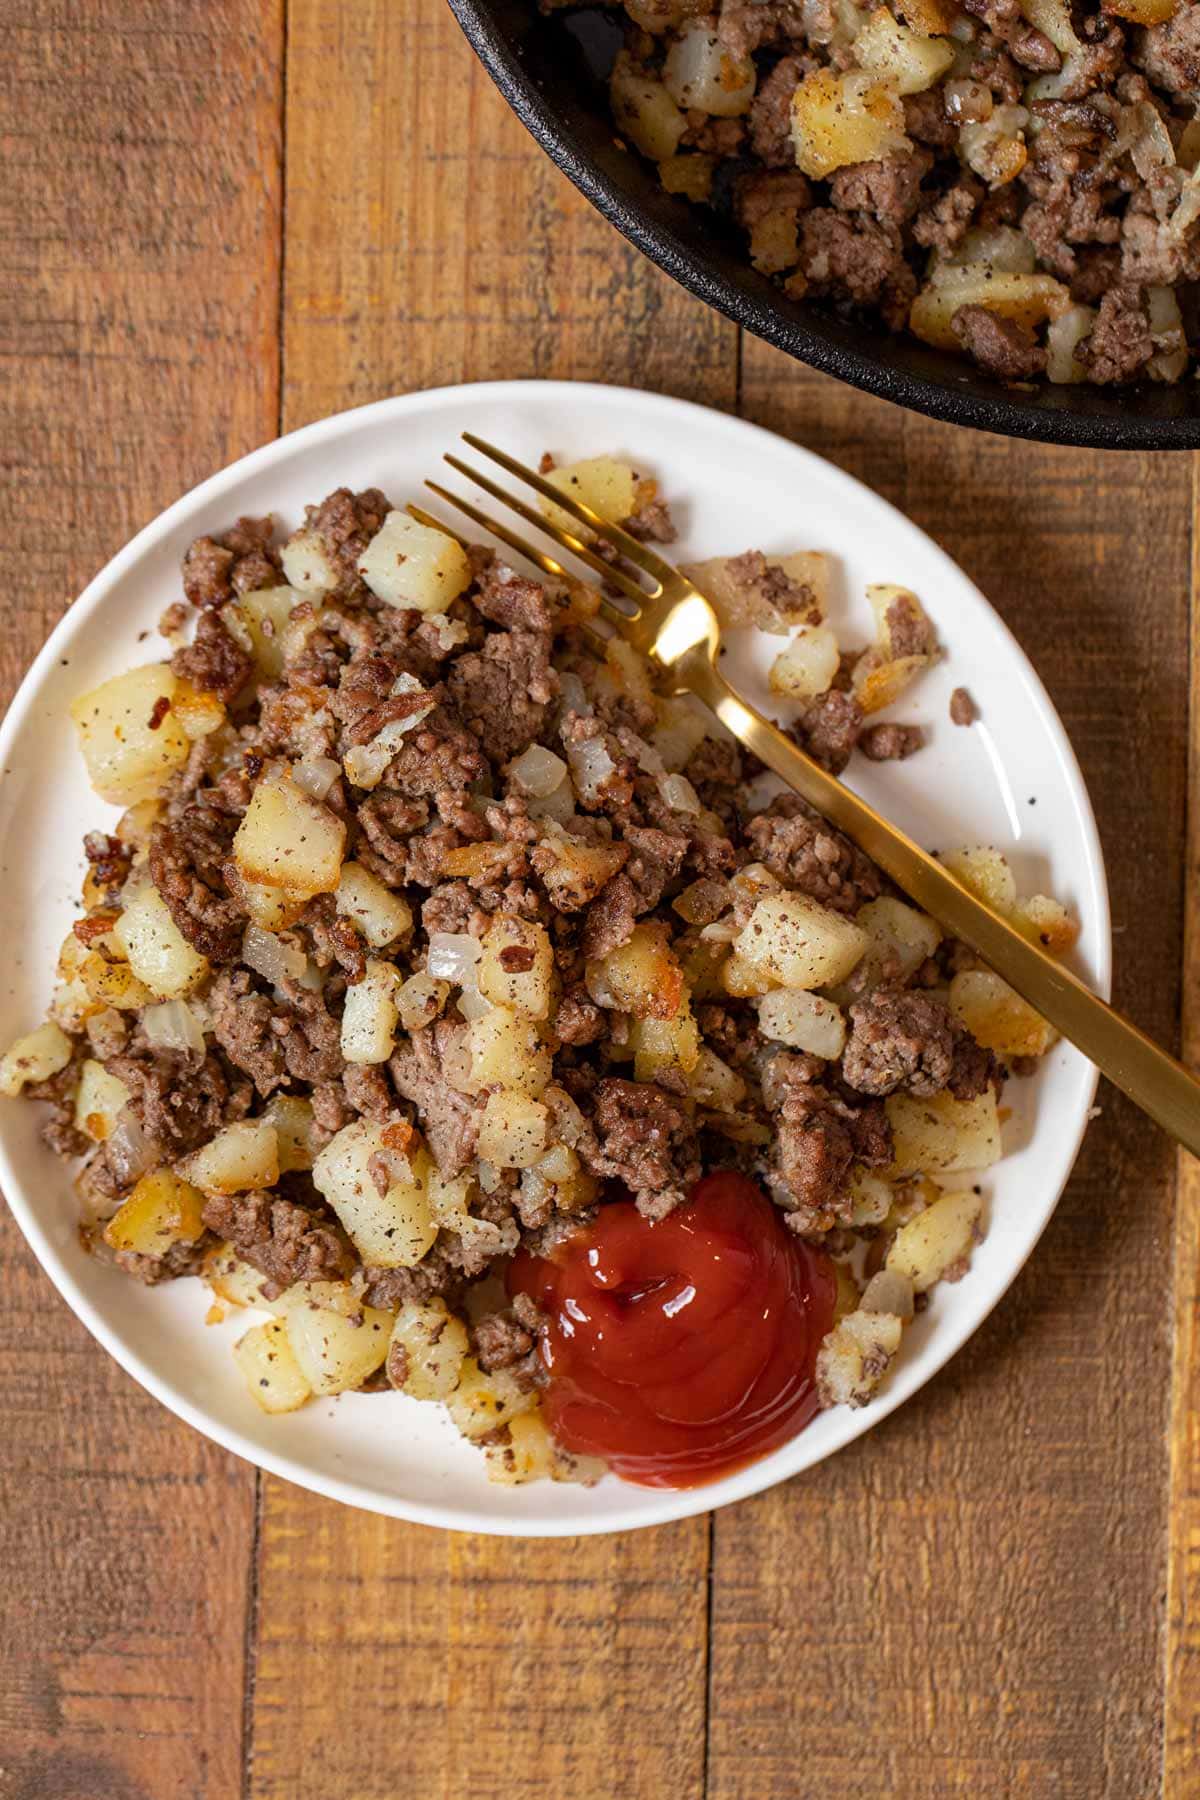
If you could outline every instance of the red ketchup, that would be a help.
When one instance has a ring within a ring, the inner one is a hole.
[[[758,1187],[743,1175],[723,1171],[700,1180],[686,1203],[661,1222],[649,1224],[629,1201],[604,1204],[594,1222],[564,1242],[551,1260],[520,1252],[509,1271],[509,1291],[526,1293],[550,1316],[540,1347],[549,1378],[543,1404],[555,1438],[571,1452],[601,1456],[622,1477],[645,1486],[675,1488],[700,1485],[764,1454],[803,1429],[818,1408],[813,1372],[818,1347],[832,1324],[836,1283],[830,1259],[793,1237]]]

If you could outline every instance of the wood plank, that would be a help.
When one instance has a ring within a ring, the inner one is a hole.
[[[1163,1800],[1186,1800],[1200,1789],[1200,1163],[1181,1151],[1174,1237],[1174,1344],[1170,1440]],[[1183,1053],[1191,1066],[1200,1066],[1200,903],[1195,880],[1200,863],[1200,533],[1194,532],[1191,595],[1189,767],[1182,1014]],[[1193,522],[1200,514],[1200,454],[1193,457]]]
[[[71,596],[133,532],[196,480],[276,430],[282,11],[277,1],[218,0],[203,9],[179,0],[45,0],[37,7],[3,6],[0,120],[5,175],[0,187],[0,680],[5,700]],[[173,1419],[116,1367],[67,1313],[6,1215],[0,1221],[0,1555],[6,1576],[0,1610],[0,1796],[80,1800],[234,1800],[241,1794],[243,1674],[255,1501],[255,1475]]]
[[[1168,1290],[1174,1163],[1170,1146],[1109,1089],[1066,1196],[1032,1261],[996,1314],[945,1372],[899,1414],[824,1468],[715,1519],[709,1789],[714,1800],[794,1793],[800,1769],[806,1800],[897,1793],[909,1800],[955,1794],[1148,1795],[1159,1788]],[[1108,856],[1116,933],[1118,1002],[1165,1043],[1177,1037],[1187,712],[1185,649],[1191,501],[1189,460],[1041,448],[954,430],[848,392],[747,340],[742,409],[865,477],[950,549],[1012,624],[1049,686],[1084,764]]]
[[[619,1539],[526,1544],[437,1534],[345,1511],[269,1479],[265,1488],[251,1788],[255,1800],[391,1799],[398,1792],[494,1800],[541,1792],[610,1799],[660,1793],[695,1800],[703,1793],[707,1522]],[[625,380],[731,403],[736,389],[736,334],[654,272],[561,179],[493,92],[446,9],[292,0],[289,17],[284,412],[286,426],[390,392],[515,374]],[[345,1730],[346,1698],[354,1695],[352,1731]]]
[[[705,1520],[615,1538],[536,1543],[435,1532],[345,1510],[269,1478],[265,1494],[251,1792],[255,1800],[353,1795],[356,1800],[394,1800],[397,1793],[507,1800],[538,1794],[633,1800],[660,1793],[690,1800],[703,1794],[705,1603],[708,1539]]]

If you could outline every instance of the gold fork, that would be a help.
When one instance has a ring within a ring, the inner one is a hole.
[[[558,516],[548,517],[454,455],[444,457],[450,466],[617,588],[627,605],[602,596],[599,610],[605,621],[685,689],[696,695],[732,734],[879,865],[902,891],[953,936],[960,938],[1133,1101],[1194,1154],[1200,1155],[1200,1080],[966,888],[955,876],[816,762],[732,689],[717,666],[721,629],[713,607],[685,576],[644,544],[503,451],[471,433],[462,434],[473,449],[551,502]],[[571,580],[568,570],[539,547],[450,490],[430,481],[426,485],[438,496],[551,577]],[[602,538],[645,578],[642,582],[604,559],[584,539],[558,522],[563,513],[582,524],[591,536]],[[446,532],[443,522],[417,507],[408,508],[415,518]]]

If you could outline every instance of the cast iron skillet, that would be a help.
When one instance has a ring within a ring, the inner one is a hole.
[[[618,144],[605,96],[604,77],[621,36],[615,22],[597,13],[560,13],[541,19],[534,0],[449,0],[461,27],[513,110],[576,186],[632,243],[695,294],[745,328],[809,365],[893,402],[953,423],[1042,441],[1116,449],[1184,449],[1200,447],[1200,383],[1190,375],[1173,387],[1145,384],[1128,390],[1044,386],[1031,393],[1010,390],[951,356],[790,299],[747,264],[737,234],[709,212],[663,192],[651,167]]]

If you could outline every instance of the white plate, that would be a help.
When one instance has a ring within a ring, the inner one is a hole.
[[[288,528],[333,487],[380,485],[397,504],[415,496],[463,429],[474,429],[533,462],[544,448],[568,457],[622,451],[661,479],[680,526],[679,559],[746,549],[824,548],[836,554],[842,574],[831,617],[840,633],[865,642],[872,633],[862,589],[872,580],[905,583],[921,596],[949,653],[899,711],[925,726],[930,743],[912,762],[874,766],[856,758],[850,778],[890,817],[929,847],[993,841],[1010,851],[1021,889],[1051,891],[1075,907],[1083,925],[1076,966],[1099,990],[1108,991],[1110,942],[1106,886],[1095,824],[1076,760],[1043,688],[1007,629],[969,581],[929,539],[883,501],[826,462],[745,422],[661,396],[586,384],[510,382],[413,394],[337,416],[256,451],[169,508],[106,567],[62,620],[20,689],[0,732],[0,932],[6,945],[0,1030],[4,1043],[42,1018],[55,953],[72,917],[82,868],[81,833],[107,813],[88,788],[65,712],[72,697],[114,672],[165,653],[149,629],[178,593],[180,557],[196,534],[223,530],[239,514],[274,514]],[[787,1446],[722,1481],[684,1492],[648,1491],[608,1478],[592,1490],[543,1483],[513,1490],[487,1484],[480,1455],[457,1438],[440,1409],[391,1395],[345,1396],[279,1419],[262,1416],[248,1396],[228,1352],[245,1319],[205,1327],[207,1290],[190,1280],[148,1291],[84,1255],[76,1238],[76,1204],[64,1171],[39,1140],[40,1107],[0,1104],[0,1180],[31,1247],[67,1302],[122,1366],[177,1414],[235,1453],[294,1482],[349,1503],[432,1525],[522,1535],[590,1533],[653,1524],[729,1503],[801,1471],[852,1441],[917,1390],[972,1333],[1003,1294],[1043,1231],[1072,1166],[1094,1096],[1095,1072],[1075,1051],[1059,1047],[1034,1080],[1009,1084],[1004,1161],[987,1176],[992,1226],[964,1281],[941,1289],[906,1336],[902,1358],[881,1396],[865,1410],[827,1412]],[[729,655],[728,671],[759,688],[773,640],[745,638]],[[969,731],[948,722],[948,695],[960,682],[973,692],[983,719]]]

